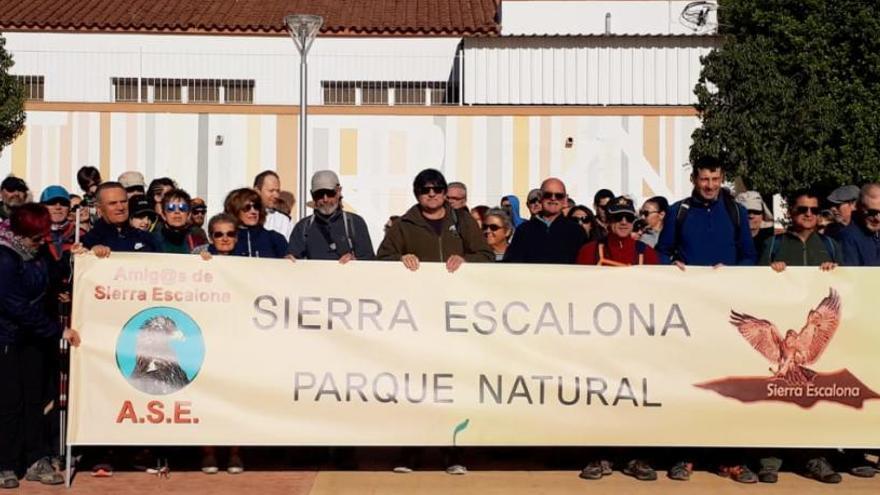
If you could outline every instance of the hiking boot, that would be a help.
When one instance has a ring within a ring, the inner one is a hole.
[[[824,457],[809,459],[806,465],[807,471],[806,476],[824,483],[835,484],[841,482],[841,476],[837,473],[834,470],[830,464]]]
[[[28,481],[37,481],[43,484],[50,485],[58,485],[64,483],[64,477],[54,469],[49,458],[47,457],[43,457],[32,464],[28,469],[24,478]]]
[[[0,489],[13,489],[19,487],[19,482],[17,477],[14,471],[10,470],[0,471]]]
[[[723,466],[720,470],[719,474],[722,476],[731,478],[735,481],[748,484],[758,483],[758,476],[745,465],[739,465],[737,466]]]
[[[773,457],[771,458],[765,458],[761,459],[761,468],[758,474],[758,481],[762,483],[776,483],[778,480],[778,474],[782,464],[782,460],[778,458]]]
[[[657,479],[656,471],[646,462],[639,460],[630,460],[627,464],[623,471],[624,474],[631,476],[641,481],[653,481]]]
[[[688,481],[692,472],[693,468],[692,463],[682,461],[676,464],[668,471],[667,476],[670,479],[678,481]]]
[[[865,465],[861,466],[853,467],[850,472],[852,475],[863,478],[870,478],[874,477],[877,472],[876,468],[870,465]]]
[[[603,470],[602,461],[592,461],[580,472],[579,477],[586,480],[597,480],[602,478],[604,474]]]
[[[600,460],[600,464],[602,471],[602,475],[604,476],[608,476],[612,474],[613,473],[612,468],[612,462],[608,460]]]
[[[217,460],[214,455],[205,455],[202,459],[201,471],[206,474],[217,474],[219,471]]]
[[[239,455],[231,455],[229,459],[227,470],[228,474],[235,475],[243,473],[244,469],[243,461]]]

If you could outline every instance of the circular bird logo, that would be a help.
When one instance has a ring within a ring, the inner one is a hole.
[[[125,324],[118,339],[116,349],[116,362],[121,373],[132,386],[141,391],[153,395],[167,395],[181,390],[195,379],[204,361],[205,349],[201,330],[196,322],[187,314],[179,309],[167,307],[154,307],[140,311]]]

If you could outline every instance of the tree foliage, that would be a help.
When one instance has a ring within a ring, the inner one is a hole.
[[[788,192],[801,187],[815,187],[826,190],[842,184],[859,184],[880,178],[880,2],[873,0],[720,0],[719,21],[722,45],[704,58],[704,65],[696,91],[702,126],[694,132],[691,159],[714,155],[724,163],[730,175],[741,177],[749,187],[764,192]]]
[[[13,64],[12,56],[5,50],[5,39],[0,35],[0,150],[12,143],[22,130],[25,122],[24,101],[24,92],[21,83],[13,76],[8,73]]]

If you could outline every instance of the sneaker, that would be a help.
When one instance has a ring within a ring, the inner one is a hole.
[[[113,470],[113,466],[109,464],[103,463],[101,464],[97,464],[93,466],[91,472],[93,477],[105,478],[112,477],[114,472]]]
[[[631,476],[641,481],[653,481],[657,479],[656,471],[646,462],[639,460],[630,460],[627,464],[623,471],[624,474]]]
[[[19,487],[19,482],[17,477],[14,471],[10,470],[4,470],[0,472],[0,488],[5,489],[13,489]]]
[[[834,470],[830,464],[824,457],[809,459],[806,465],[807,471],[806,476],[824,483],[835,484],[841,482],[841,475],[834,471]]]
[[[406,466],[395,466],[392,471],[395,473],[400,474],[408,474],[413,472],[413,469],[410,468]]]
[[[446,473],[452,475],[463,475],[467,474],[467,469],[465,466],[456,464],[450,466],[446,469]]]
[[[668,471],[667,476],[669,479],[679,481],[688,481],[692,472],[693,468],[693,464],[682,461],[676,464]]]
[[[776,483],[778,480],[778,474],[782,464],[782,460],[774,457],[775,458],[767,458],[761,459],[761,468],[758,473],[758,481],[762,483]]]
[[[64,483],[64,477],[54,469],[49,458],[45,457],[38,460],[31,465],[26,472],[25,479],[28,481],[37,481],[43,484],[50,485],[58,485]]]
[[[849,471],[852,475],[863,478],[870,478],[874,477],[877,472],[876,468],[870,465],[865,465],[861,466],[854,467]]]
[[[722,466],[719,472],[720,476],[728,477],[738,482],[747,484],[758,483],[758,476],[746,465],[738,465],[736,466]]]
[[[612,468],[612,462],[608,460],[600,460],[600,464],[602,471],[602,475],[604,476],[608,476],[612,474],[613,473]]]
[[[227,469],[228,474],[235,475],[243,473],[244,469],[243,461],[240,456],[236,455],[231,455],[229,461]]]
[[[603,461],[592,461],[580,472],[579,477],[586,480],[596,480],[600,479],[605,475],[604,470],[602,464]]]
[[[202,457],[202,464],[201,471],[206,474],[217,474],[219,471],[218,464],[215,456],[211,455],[207,455]]]

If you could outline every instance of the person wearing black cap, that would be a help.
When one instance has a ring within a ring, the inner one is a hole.
[[[142,231],[149,232],[151,227],[156,221],[156,214],[150,202],[145,195],[137,195],[130,197],[128,202],[129,214],[129,222],[131,227]]]
[[[25,181],[17,177],[11,176],[7,176],[0,185],[0,219],[5,220],[9,218],[12,208],[22,205],[27,201],[27,194],[29,189]]]
[[[659,257],[654,249],[644,242],[636,240],[632,237],[633,225],[636,219],[636,213],[632,200],[626,197],[617,197],[607,203],[605,207],[607,213],[608,231],[606,239],[589,242],[581,248],[577,260],[577,264],[612,266],[642,265],[647,264],[654,265],[659,264]]]
[[[860,191],[858,187],[854,185],[846,185],[837,188],[826,198],[831,205],[831,210],[834,215],[834,222],[825,227],[824,234],[833,238],[838,241],[841,241],[841,232],[851,223],[854,210],[855,212]]]

